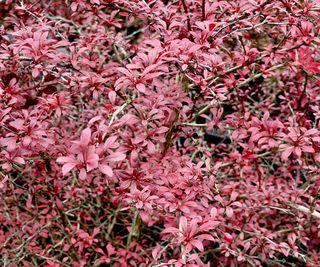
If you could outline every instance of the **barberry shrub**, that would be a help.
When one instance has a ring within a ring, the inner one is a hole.
[[[84,0],[25,1],[5,0],[0,3],[0,260],[2,266],[75,266],[320,266],[320,123],[320,2],[316,0],[249,0],[224,1],[200,0]]]

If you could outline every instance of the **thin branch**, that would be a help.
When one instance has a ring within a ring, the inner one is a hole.
[[[308,208],[304,206],[297,204],[296,204],[289,202],[285,202],[286,204],[287,205],[297,210],[302,212],[307,213],[312,216],[316,218],[320,219],[320,212],[313,210],[312,212],[311,208]]]
[[[202,0],[202,21],[204,21],[206,16],[205,15],[205,0]]]
[[[182,0],[182,4],[185,12],[187,16],[187,25],[189,33],[191,31],[191,27],[190,18],[188,12],[188,10],[185,0]]]

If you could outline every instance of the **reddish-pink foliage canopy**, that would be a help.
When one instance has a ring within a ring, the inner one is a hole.
[[[320,48],[320,2],[316,0],[291,1],[287,0],[224,0],[83,0],[27,1],[0,0],[0,264],[7,266],[75,266],[320,266]]]

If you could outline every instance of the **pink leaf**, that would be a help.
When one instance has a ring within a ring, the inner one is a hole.
[[[235,201],[237,197],[237,196],[240,194],[234,191],[231,193],[230,200],[231,201]]]
[[[2,180],[1,182],[0,180],[0,189],[2,189],[6,186],[5,185],[8,180],[8,175],[5,175],[3,179]]]
[[[79,162],[75,159],[71,157],[67,157],[63,156],[62,157],[58,157],[56,160],[56,162],[61,163],[77,163]]]
[[[314,135],[318,133],[318,130],[316,129],[311,129],[307,130],[304,134],[306,136]]]
[[[282,152],[281,156],[282,160],[287,160],[291,154],[293,150],[293,147],[289,147],[291,148],[288,148],[284,151]]]
[[[216,217],[218,213],[217,208],[213,207],[210,212],[210,216],[212,217]]]
[[[224,233],[224,238],[227,242],[232,243],[233,242],[233,238],[231,234],[227,233]]]
[[[201,231],[207,231],[212,229],[219,225],[221,223],[218,221],[211,221],[213,220],[206,222],[202,224],[199,228]]]
[[[106,175],[110,177],[114,176],[113,175],[113,172],[111,168],[107,165],[100,165],[99,168],[100,171]]]
[[[62,168],[62,172],[64,176],[68,173],[74,168],[76,167],[77,163],[67,163],[65,164],[64,164]]]
[[[84,168],[81,168],[79,175],[79,179],[81,180],[85,180],[87,176],[87,172],[86,171]]]
[[[231,207],[227,207],[226,209],[226,213],[227,217],[231,218],[233,215],[233,209]]]
[[[90,128],[87,128],[83,130],[81,134],[80,141],[80,145],[84,146],[84,147],[89,145],[91,138],[91,132]]]
[[[114,104],[116,99],[116,92],[115,91],[111,91],[108,93],[108,97],[111,103]]]
[[[108,148],[116,148],[117,146],[116,142],[117,138],[116,136],[111,136],[110,138],[109,136],[105,142],[105,146]]]
[[[158,244],[152,251],[152,256],[155,261],[157,258],[157,256],[159,252],[161,249],[161,248]]]
[[[131,77],[132,76],[131,72],[126,69],[127,68],[120,67],[118,68],[117,69],[117,70],[128,77]]]
[[[204,250],[204,248],[202,242],[199,240],[197,240],[195,239],[189,242],[201,252],[205,251]]]
[[[216,240],[213,238],[214,237],[208,234],[201,234],[197,236],[198,239],[205,240],[203,239],[207,240],[214,241]]]
[[[186,217],[182,216],[181,218],[180,216],[180,227],[178,228],[182,229],[182,231],[187,228],[188,222]]]
[[[169,227],[165,228],[162,232],[164,234],[173,234],[181,232],[178,230],[180,229],[178,229],[174,227]]]
[[[111,154],[106,158],[108,160],[106,161],[115,162],[116,162],[124,160],[126,157],[126,155],[120,152],[115,152]]]
[[[108,243],[107,247],[106,245],[107,252],[109,256],[116,254],[116,251],[114,247],[109,243]]]
[[[58,209],[58,210],[62,211],[64,207],[64,206],[61,200],[57,197],[56,196],[55,202]]]
[[[315,153],[315,151],[313,147],[311,146],[303,146],[302,149],[303,152],[314,153]]]
[[[25,160],[23,158],[19,157],[15,157],[13,161],[16,163],[21,164],[21,165],[25,164]]]
[[[145,93],[146,89],[145,85],[141,83],[138,83],[136,86],[136,87],[138,90],[139,91],[143,93]]]

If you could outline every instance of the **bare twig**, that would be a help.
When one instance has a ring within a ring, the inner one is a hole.
[[[285,204],[297,210],[302,212],[307,213],[312,216],[319,219],[320,217],[320,212],[313,210],[312,212],[312,209],[298,204],[296,204],[289,202],[285,202]]]
[[[188,8],[186,4],[185,0],[182,0],[182,4],[185,12],[187,16],[187,25],[189,33],[191,31],[191,27],[190,18],[188,12]]]

